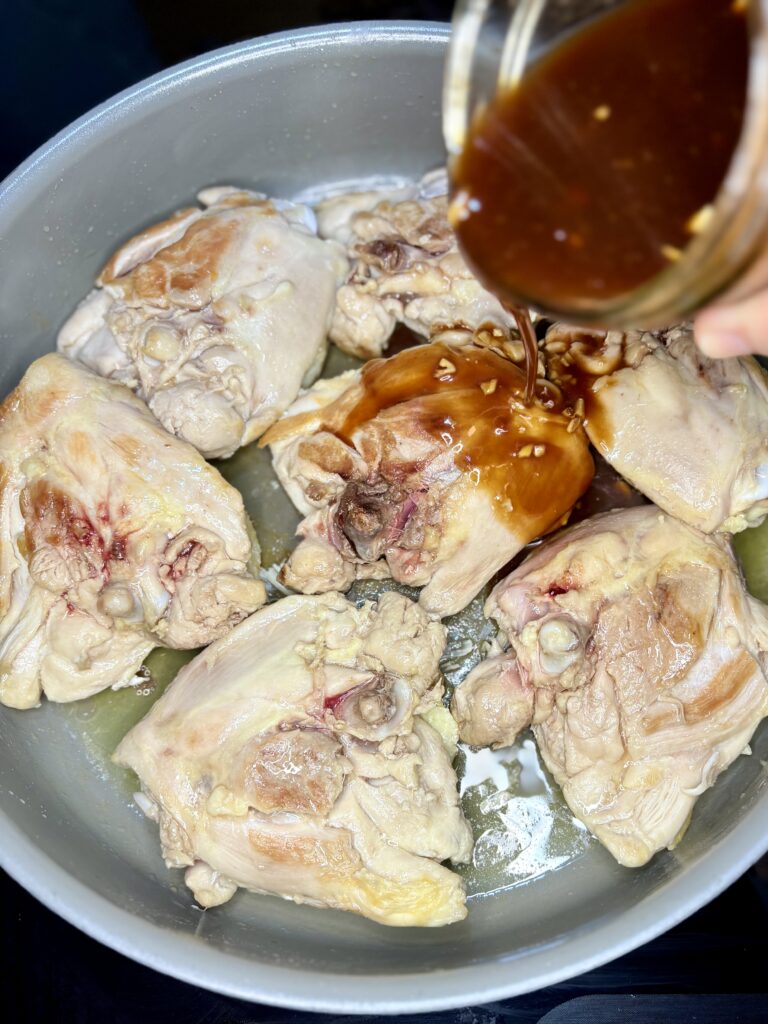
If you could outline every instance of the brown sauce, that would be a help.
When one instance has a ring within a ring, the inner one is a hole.
[[[596,515],[615,510],[635,507],[649,503],[648,499],[626,482],[602,457],[599,453],[592,450],[595,469],[594,476],[589,486],[573,507],[567,521],[567,526],[573,526]],[[497,573],[492,581],[492,586],[504,579],[526,559],[546,539],[546,535],[534,538]],[[566,592],[566,587],[553,585],[549,592],[553,597]]]
[[[526,375],[517,365],[487,349],[434,343],[402,351],[389,359],[372,361],[363,366],[357,399],[351,408],[346,395],[324,411],[325,427],[351,445],[360,427],[397,406],[397,416],[413,416],[413,425],[453,452],[455,464],[489,494],[497,515],[513,523],[532,538],[561,522],[592,480],[593,465],[581,424],[563,411],[557,396],[546,382],[538,380],[531,405],[525,403]]]
[[[588,425],[591,441],[597,448],[603,440],[609,444],[612,432],[604,421],[601,404],[597,399],[598,390],[614,386],[613,374],[625,366],[627,335],[619,332],[607,333],[557,325],[548,331],[543,344],[543,352],[547,367],[547,378],[557,388],[562,407],[572,411]]]
[[[530,313],[526,307],[510,304],[507,308],[515,318],[520,333],[524,354],[525,378],[524,399],[525,405],[530,405],[534,398],[536,385],[538,365],[538,348],[536,336]]]
[[[474,121],[465,149],[453,167],[454,196],[450,214],[465,257],[479,277],[506,302],[524,300],[552,312],[571,302],[607,300],[636,289],[675,261],[706,221],[707,213],[723,182],[742,129],[747,88],[749,43],[745,4],[737,0],[629,0],[618,9],[591,22],[535,63],[517,87],[499,95]]]
[[[398,323],[389,339],[386,348],[386,352],[387,356],[392,356],[397,354],[407,348],[424,343],[424,338],[416,333],[404,324]]]

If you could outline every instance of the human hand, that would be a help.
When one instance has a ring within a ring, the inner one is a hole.
[[[721,358],[751,354],[768,355],[768,290],[764,290],[737,304],[709,307],[694,319],[694,327],[696,342],[703,353],[712,358]]]

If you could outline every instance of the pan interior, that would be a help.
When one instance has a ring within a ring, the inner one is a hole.
[[[109,765],[108,754],[124,730],[141,715],[182,661],[177,654],[153,654],[154,692],[109,693],[79,704],[0,713],[0,814],[91,892],[174,935],[193,936],[203,945],[261,965],[279,965],[327,975],[414,975],[496,962],[519,988],[537,986],[524,961],[537,949],[562,948],[564,961],[578,956],[579,939],[604,921],[618,919],[662,887],[669,887],[671,911],[675,884],[749,816],[767,816],[768,729],[759,730],[751,756],[741,758],[698,803],[685,842],[639,871],[624,870],[574,823],[537,768],[530,742],[489,766],[473,760],[468,769],[478,781],[487,767],[500,788],[511,783],[510,800],[487,783],[470,789],[468,801],[479,827],[494,828],[493,816],[506,810],[519,832],[501,851],[509,859],[491,868],[494,838],[487,840],[481,865],[469,873],[472,912],[463,923],[437,930],[387,929],[356,917],[241,893],[226,907],[202,914],[183,885],[180,873],[164,868],[155,827],[131,803],[132,780]],[[52,348],[56,330],[78,299],[86,294],[109,252],[124,238],[188,202],[198,188],[208,184],[238,183],[289,198],[315,185],[378,177],[413,178],[444,160],[440,129],[440,93],[446,32],[436,28],[355,29],[302,34],[275,44],[245,46],[132,92],[31,161],[0,198],[1,392],[7,394],[32,359]],[[265,565],[280,558],[289,530],[273,531],[270,522],[289,523],[288,500],[270,486],[266,455],[250,450],[235,457],[225,469],[245,494],[265,549]],[[370,999],[387,999],[385,984]],[[269,995],[262,980],[253,997]],[[201,983],[218,984],[203,970]],[[443,1005],[436,991],[429,1005]]]

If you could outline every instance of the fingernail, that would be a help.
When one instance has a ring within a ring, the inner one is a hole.
[[[746,355],[750,353],[751,349],[746,339],[740,334],[734,332],[705,330],[696,333],[696,341],[701,351],[710,358],[726,358]]]

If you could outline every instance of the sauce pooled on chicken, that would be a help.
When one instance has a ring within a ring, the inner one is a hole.
[[[586,489],[594,472],[589,454],[572,437],[581,426],[577,417],[565,415],[559,395],[540,379],[531,404],[526,404],[526,374],[519,366],[489,350],[472,346],[456,347],[435,343],[401,352],[394,359],[369,361],[361,372],[362,394],[333,433],[349,444],[358,428],[385,410],[411,401],[418,428],[451,449],[458,469],[469,474],[490,494],[497,516],[509,519],[524,515],[535,520],[537,533],[546,532],[562,517],[562,501],[552,503],[552,483],[569,509]],[[570,473],[563,474],[564,465],[570,464]]]

